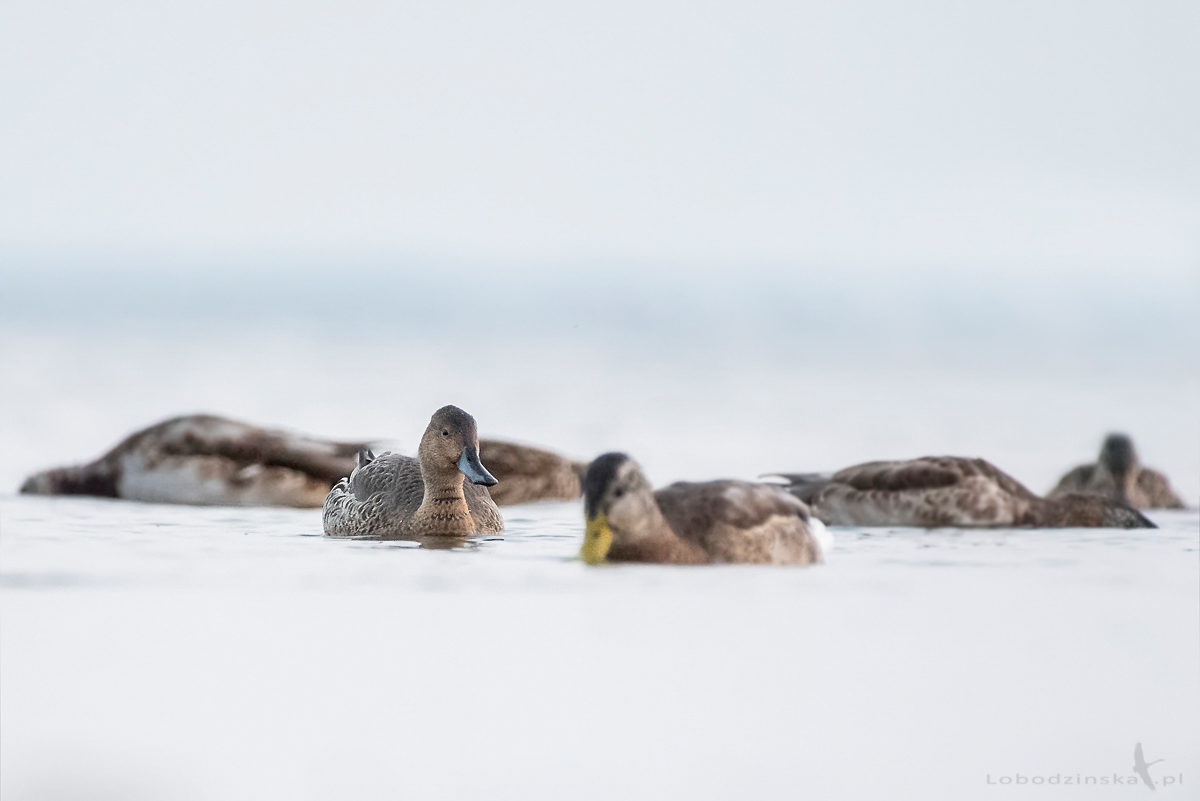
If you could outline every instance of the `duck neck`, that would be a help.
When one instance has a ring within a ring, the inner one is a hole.
[[[424,529],[438,534],[459,535],[475,533],[475,526],[463,490],[465,477],[458,470],[448,471],[430,469],[426,464],[422,463],[421,470],[424,486],[423,500],[414,515],[414,521]]]
[[[1116,496],[1119,501],[1126,504],[1131,504],[1130,499],[1135,487],[1135,471],[1131,468],[1121,470],[1112,472],[1112,477],[1116,490]]]

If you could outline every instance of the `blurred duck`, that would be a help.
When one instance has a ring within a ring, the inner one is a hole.
[[[904,461],[876,461],[849,467],[829,476],[809,474],[775,474],[789,481],[788,490],[811,506],[815,515],[829,525],[941,527],[1072,527],[1155,528],[1154,524],[1130,506],[1095,495],[1069,494],[1054,498],[1041,498],[986,460],[957,457],[926,457]]]
[[[332,486],[355,470],[357,453],[371,445],[370,441],[340,442],[254,425],[215,415],[197,414],[171,418],[139,430],[90,463],[39,472],[27,478],[20,488],[21,493],[48,495],[84,495],[159,503],[205,505],[321,507]],[[501,483],[491,488],[494,500],[501,505],[541,500],[578,498],[580,494],[580,478],[586,466],[541,449],[495,440],[480,440],[480,458],[493,468]]]
[[[323,521],[325,534],[338,537],[459,537],[503,532],[503,517],[485,488],[498,484],[480,461],[476,420],[457,406],[445,406],[435,412],[423,435],[416,459],[389,452],[376,456],[364,449],[352,474],[335,485],[324,502]]]
[[[587,464],[572,461],[555,453],[534,447],[494,440],[480,440],[480,457],[499,480],[498,484],[490,488],[492,498],[499,506],[544,500],[572,500],[580,497],[582,477],[587,468]]]
[[[736,481],[682,482],[654,491],[637,464],[625,454],[607,453],[589,464],[583,483],[587,529],[580,557],[591,565],[608,561],[682,564],[733,563],[809,564],[821,561],[822,542],[827,535],[820,522],[812,518],[806,505],[774,485]]]
[[[212,415],[191,415],[172,418],[136,432],[97,459],[84,465],[52,469],[29,476],[21,487],[21,493],[51,495],[87,495],[160,503],[208,505],[319,507],[332,485],[353,470],[360,443],[331,442],[285,431],[264,428]]]
[[[1165,475],[1153,469],[1141,466],[1131,438],[1124,434],[1114,433],[1105,437],[1097,463],[1078,466],[1063,476],[1048,496],[1052,498],[1079,492],[1097,494],[1139,509],[1167,508],[1176,509],[1186,508],[1183,501],[1174,491]]]

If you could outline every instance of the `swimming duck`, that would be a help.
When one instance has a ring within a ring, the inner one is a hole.
[[[790,482],[786,489],[810,505],[816,516],[829,525],[943,527],[1080,527],[1155,528],[1154,524],[1133,508],[1096,495],[1069,494],[1054,498],[1040,498],[1010,476],[983,459],[942,456],[900,461],[876,461],[849,467],[828,476],[809,474],[776,474]]]
[[[584,463],[574,462],[553,452],[534,447],[496,440],[482,439],[480,443],[480,458],[500,482],[489,488],[493,500],[501,506],[543,500],[573,500],[581,495],[581,479],[588,466]]]
[[[635,461],[623,453],[608,453],[597,458],[588,468],[583,481],[586,521],[585,538],[581,553],[583,560],[593,565],[603,561],[684,564],[735,563],[809,564],[821,561],[824,526],[810,516],[807,506],[775,485],[737,481],[682,482],[654,491]]]
[[[1063,476],[1048,497],[1059,497],[1066,494],[1083,492],[1098,494],[1139,509],[1160,508],[1182,509],[1186,506],[1172,488],[1166,476],[1159,471],[1141,466],[1131,438],[1125,434],[1113,433],[1104,439],[1097,463],[1078,466]]]
[[[319,507],[334,483],[354,469],[356,452],[363,444],[326,441],[290,432],[260,427],[214,415],[189,415],[172,418],[133,433],[99,458],[86,464],[49,470],[29,476],[20,488],[21,493],[51,495],[87,495],[160,503],[207,505]]]
[[[434,412],[421,440],[417,459],[388,452],[376,456],[364,449],[352,474],[335,485],[325,500],[322,513],[325,534],[339,537],[382,537],[463,536],[503,532],[503,519],[486,488],[498,482],[479,461],[479,443],[475,419],[457,406],[447,405]]]

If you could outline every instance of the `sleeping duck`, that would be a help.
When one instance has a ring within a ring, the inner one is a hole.
[[[591,565],[605,561],[686,564],[727,563],[808,564],[821,561],[822,545],[817,539],[827,536],[821,523],[810,516],[807,505],[773,485],[739,481],[682,482],[654,491],[635,461],[623,453],[608,453],[597,458],[588,468],[583,482],[586,528],[581,557]]]
[[[365,449],[359,454],[357,466],[349,477],[338,482],[326,497],[323,509],[323,529],[328,536],[389,538],[439,536],[459,537],[503,532],[503,518],[486,488],[498,483],[479,460],[479,443],[475,418],[456,406],[447,405],[434,413],[419,444],[417,459],[388,452],[375,456]]]
[[[19,489],[24,494],[96,496],[157,503],[207,505],[321,507],[334,484],[354,471],[358,452],[370,446],[369,441],[341,442],[255,425],[211,414],[194,414],[170,418],[133,433],[93,462],[48,470],[29,476]],[[480,440],[480,459],[491,466],[501,483],[489,488],[500,505],[542,500],[569,500],[580,496],[580,477],[585,466],[543,449],[497,440]]]
[[[1106,436],[1096,463],[1079,466],[1065,474],[1049,494],[1051,498],[1079,492],[1098,494],[1139,509],[1165,508],[1178,509],[1185,508],[1183,501],[1174,491],[1165,475],[1158,471],[1141,465],[1131,439],[1127,435],[1115,433]]]
[[[1068,494],[1052,498],[1040,498],[1010,476],[983,459],[942,456],[900,461],[876,461],[849,467],[828,476],[809,474],[776,474],[790,482],[786,489],[810,505],[815,515],[828,525],[943,527],[1072,527],[1155,528],[1154,524],[1130,506],[1095,495]]]
[[[319,507],[332,485],[355,468],[355,456],[362,444],[328,441],[291,432],[261,427],[217,416],[197,414],[172,418],[133,433],[95,461],[81,465],[52,469],[29,476],[20,488],[21,493],[49,495],[85,495],[161,503],[208,505]]]

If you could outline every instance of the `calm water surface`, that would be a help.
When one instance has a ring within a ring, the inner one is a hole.
[[[1184,789],[1160,788],[1182,799],[1200,782],[1200,577],[1197,512],[1155,513],[1156,531],[939,531],[838,529],[827,563],[817,568],[586,566],[575,559],[583,524],[578,502],[506,508],[506,535],[449,551],[402,542],[333,541],[322,537],[320,511],[170,507],[102,500],[29,498],[0,494],[0,798],[86,799],[571,798],[1028,798],[1032,789],[998,784],[999,777],[1127,774],[1138,741],[1160,777],[1184,773]],[[1065,468],[1092,457],[1105,430],[1128,428],[1149,463],[1165,469],[1193,506],[1200,497],[1199,382],[1170,368],[1129,375],[1106,369],[1107,349],[1067,358],[1014,341],[987,353],[952,338],[947,354],[922,353],[902,337],[872,335],[838,352],[836,338],[725,342],[722,330],[654,341],[588,316],[604,336],[562,339],[570,324],[525,342],[485,315],[486,349],[367,325],[349,308],[344,326],[127,330],[13,329],[0,338],[1,491],[34,469],[91,458],[137,427],[179,412],[212,411],[335,437],[386,437],[410,453],[433,409],[452,401],[476,415],[483,433],[548,445],[580,459],[618,448],[636,456],[654,482],[831,469],[869,459],[944,453],[986,456],[1037,491],[1047,489]],[[1145,788],[1057,786],[1053,798],[1124,798]]]
[[[11,497],[0,499],[4,797],[319,798],[342,792],[526,798],[684,795],[717,799],[737,790],[768,798],[794,798],[800,787],[837,797],[870,798],[889,788],[934,798],[1009,797],[1013,788],[988,784],[1002,775],[1127,772],[1134,742],[1200,781],[1200,741],[1192,724],[1199,703],[1197,512],[1155,512],[1156,531],[932,531],[838,528],[827,564],[814,568],[586,566],[575,560],[583,524],[578,503],[550,503],[507,508],[507,534],[455,550],[428,550],[406,542],[336,541],[320,536],[320,511],[170,507],[113,501]],[[1054,797],[1096,797],[1092,787]]]

